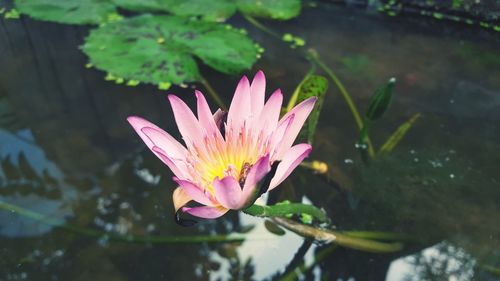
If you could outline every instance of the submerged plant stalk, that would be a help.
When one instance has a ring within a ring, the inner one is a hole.
[[[200,82],[205,88],[209,94],[220,108],[221,109],[225,111],[227,111],[227,108],[224,102],[206,79],[202,77]]]
[[[376,253],[390,253],[399,251],[403,249],[403,244],[398,242],[390,243],[381,242],[355,237],[351,236],[347,233],[323,229],[301,224],[291,220],[283,218],[273,218],[274,222],[304,237],[312,238],[316,240],[328,243],[333,243],[343,247]]]
[[[364,128],[364,124],[360,114],[350,95],[347,91],[344,86],[334,72],[320,60],[318,54],[313,50],[308,50],[308,57],[314,61],[321,69],[327,73],[330,78],[338,88],[343,98],[352,114],[360,131]],[[375,155],[375,151],[370,139],[367,135],[366,142],[368,146],[368,152],[372,159]]]
[[[24,208],[15,205],[0,201],[0,209],[17,214],[54,227],[58,228],[80,235],[98,238],[105,238],[114,241],[133,243],[156,243],[160,244],[193,243],[201,243],[205,242],[210,243],[216,243],[239,242],[246,240],[246,237],[242,235],[193,235],[171,236],[152,236],[130,235],[121,235],[99,231],[94,229],[84,228],[67,224],[61,224],[60,220],[54,219]]]

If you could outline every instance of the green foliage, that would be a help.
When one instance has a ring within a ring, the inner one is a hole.
[[[369,130],[373,122],[374,121],[382,117],[388,108],[391,100],[394,86],[395,82],[395,78],[390,78],[386,84],[376,90],[373,96],[372,96],[370,104],[365,114],[363,125],[360,131],[359,141],[358,142],[357,147],[361,154],[363,161],[366,162],[368,161],[368,155],[366,154],[367,150],[369,141]],[[372,159],[375,155],[375,152],[369,152]]]
[[[306,99],[314,96],[317,97],[317,100],[313,110],[301,131],[300,136],[306,138],[308,142],[312,144],[314,137],[320,113],[323,105],[325,94],[328,88],[328,80],[324,77],[315,75],[311,75],[306,78],[300,86],[297,99],[297,103],[299,103]]]
[[[20,12],[36,19],[68,24],[97,24],[106,21],[109,15],[116,14],[115,6],[109,0],[16,0],[15,3],[17,8]]]
[[[236,12],[236,6],[233,1],[229,0],[186,0],[182,1],[176,0],[148,0],[144,1],[130,0],[112,0],[117,6],[134,11],[160,11],[172,13],[172,14],[182,16],[199,16],[205,20],[212,21],[219,21],[227,19]]]
[[[379,151],[379,154],[391,152],[403,138],[409,130],[414,124],[420,116],[420,113],[416,113],[418,114],[413,115],[410,119],[402,124],[387,140],[381,147]]]
[[[287,20],[295,17],[299,15],[301,10],[301,0],[261,0],[257,1],[253,0],[237,0],[238,9],[244,14],[252,16],[275,19],[278,20]]]
[[[194,57],[197,57],[214,69],[226,73],[236,73],[250,68],[256,60],[259,47],[245,35],[238,31],[227,26],[183,17],[143,15],[100,26],[91,32],[82,48],[89,57],[92,64],[97,68],[106,71],[124,79],[164,85],[168,83],[178,84],[199,80],[200,76]]]
[[[26,14],[36,19],[61,23],[72,24],[98,24],[109,21],[109,17],[113,17],[117,13],[116,8],[118,7],[137,12],[166,12],[174,15],[191,17],[194,16],[207,21],[223,21],[232,16],[238,9],[243,13],[248,15],[282,20],[286,20],[300,15],[301,5],[301,0],[266,0],[260,1],[238,0],[15,0],[16,7],[21,13]],[[9,15],[20,15],[9,12]],[[18,12],[14,8],[12,11]]]
[[[373,95],[369,106],[367,111],[365,115],[368,120],[373,121],[380,118],[386,111],[389,106],[392,96],[394,86],[396,79],[394,78],[390,78],[387,83],[375,91],[374,95]]]

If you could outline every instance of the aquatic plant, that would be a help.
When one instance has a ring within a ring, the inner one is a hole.
[[[219,110],[214,115],[201,92],[196,91],[198,119],[194,115],[186,104],[175,95],[169,95],[169,100],[173,110],[176,122],[185,142],[186,148],[168,134],[153,124],[139,117],[132,116],[127,119],[146,144],[174,173],[174,180],[180,187],[175,190],[173,198],[176,209],[201,218],[217,218],[231,209],[240,210],[251,206],[262,193],[275,188],[290,175],[293,171],[311,151],[311,145],[303,143],[292,146],[301,128],[314,106],[317,97],[310,97],[293,108],[279,120],[283,96],[280,90],[274,91],[265,104],[265,76],[260,70],[255,76],[251,84],[244,75],[237,87],[227,115]],[[194,200],[204,206],[184,207],[188,202]]]

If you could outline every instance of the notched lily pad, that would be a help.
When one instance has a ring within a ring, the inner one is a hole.
[[[287,20],[295,17],[299,15],[301,10],[301,0],[261,0],[257,1],[253,0],[237,0],[238,9],[244,14],[252,16],[275,19],[278,20]]]
[[[259,47],[245,35],[234,29],[228,28],[220,24],[174,16],[163,16],[143,15],[116,22],[110,23],[91,31],[82,49],[89,57],[92,64],[97,68],[128,80],[135,80],[152,84],[169,83],[177,84],[199,80],[200,75],[194,57],[197,57],[211,67],[222,72],[230,74],[237,73],[250,68],[256,60]]]
[[[22,14],[26,14],[35,19],[61,23],[70,24],[97,24],[103,22],[111,15],[116,14],[115,6],[108,0],[16,0],[15,3],[16,7]]]

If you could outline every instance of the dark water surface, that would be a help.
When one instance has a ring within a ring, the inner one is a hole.
[[[343,7],[322,6],[305,10],[299,18],[283,23],[267,23],[278,32],[290,32],[303,38],[339,76],[363,112],[373,91],[391,76],[397,77],[396,95],[388,114],[372,129],[371,138],[377,148],[403,122],[417,112],[423,115],[394,152],[367,167],[362,162],[354,145],[357,138],[355,123],[337,89],[330,85],[311,158],[329,163],[334,184],[327,184],[305,169],[299,169],[276,192],[279,199],[309,202],[325,209],[338,229],[384,231],[408,234],[413,238],[400,253],[374,254],[348,249],[314,245],[302,257],[300,253],[307,242],[293,233],[277,236],[266,231],[262,220],[233,212],[218,220],[202,222],[191,228],[179,227],[172,218],[171,192],[175,188],[169,170],[147,150],[124,119],[131,114],[143,116],[178,136],[165,92],[150,86],[127,87],[104,81],[102,72],[84,67],[87,61],[78,49],[88,28],[52,24],[23,18],[15,21],[3,20],[0,26],[0,156],[0,200],[42,214],[48,221],[0,210],[0,280],[279,280],[297,271],[296,267],[305,264],[302,280],[500,280],[500,148],[500,42],[498,34],[437,21],[424,22],[420,19],[389,18]],[[288,96],[309,68],[309,63],[286,45],[259,31],[240,18],[234,18],[232,24],[245,28],[267,51],[248,74],[252,76],[258,68],[264,70],[268,79],[268,94],[279,86]],[[234,234],[245,232],[247,240],[237,243],[199,243],[115,241],[112,234],[171,236]],[[240,77],[229,77],[202,68],[205,76],[228,101]],[[173,87],[169,92],[176,93],[193,106],[193,90]],[[53,228],[69,223],[72,229]],[[321,261],[315,262],[315,253],[322,253]]]

